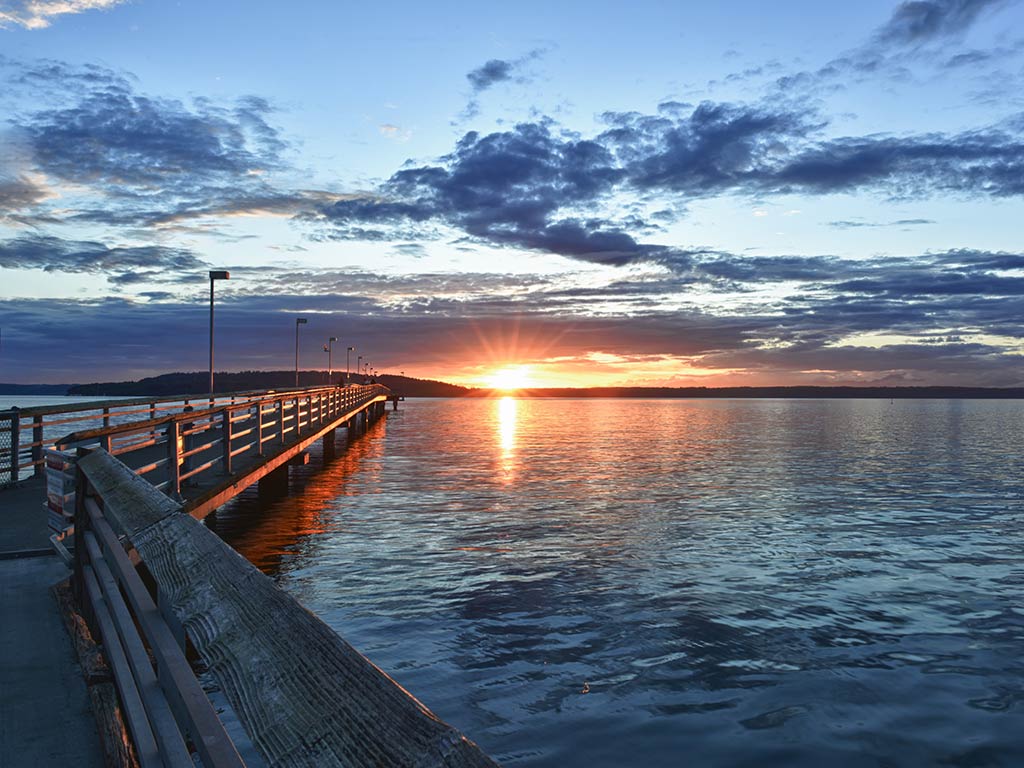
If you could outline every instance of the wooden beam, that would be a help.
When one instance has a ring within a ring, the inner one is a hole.
[[[473,743],[440,719],[198,521],[179,512],[179,508],[116,459],[98,450],[78,463],[104,502],[104,517],[128,536],[223,690],[256,746],[270,765],[292,768],[346,766],[353,768],[414,765],[420,768],[471,768],[497,765]]]

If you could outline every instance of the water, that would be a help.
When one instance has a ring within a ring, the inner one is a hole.
[[[461,400],[410,401],[322,468],[318,457],[293,482],[293,496],[264,508],[250,491],[219,513],[216,526],[225,538],[420,699],[506,765],[566,767],[603,765],[986,766],[1024,764],[1024,546],[1024,403],[1012,401],[762,400]]]
[[[29,408],[56,405],[71,405],[76,403],[98,401],[111,398],[92,396],[35,395],[0,395],[0,412],[14,407],[23,408]]]

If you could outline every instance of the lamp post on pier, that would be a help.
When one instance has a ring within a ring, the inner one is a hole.
[[[214,284],[216,280],[227,280],[230,276],[229,272],[225,270],[209,270],[210,290],[210,310],[209,333],[209,394],[212,401],[214,395]]]
[[[357,356],[357,363],[356,370],[357,378],[360,374],[361,370],[361,365],[362,355],[358,355],[360,356]]]
[[[295,323],[295,387],[299,388],[299,326],[308,323],[307,318],[296,318]]]
[[[355,346],[348,346],[346,352],[346,375],[345,380],[346,386],[349,382],[350,374],[350,353],[355,350]]]
[[[332,346],[333,342],[338,340],[338,338],[334,336],[330,336],[326,350],[328,353],[328,378],[327,382],[329,386],[331,382],[332,372]]]

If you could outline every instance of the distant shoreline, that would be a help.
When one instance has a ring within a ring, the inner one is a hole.
[[[825,398],[832,399],[1024,399],[1024,387],[1006,388],[971,387],[909,387],[789,386],[785,387],[683,387],[679,388],[651,387],[544,388],[523,389],[516,392],[516,396],[541,398],[688,399],[764,398],[797,399]],[[466,395],[471,397],[490,396],[493,390],[472,390]]]
[[[708,399],[753,398],[806,399],[811,398],[858,399],[1024,399],[1024,387],[909,386],[905,387],[850,386],[703,387],[654,387],[526,388],[511,393],[482,388],[473,389],[438,381],[383,374],[376,377],[377,381],[389,387],[397,394],[410,397],[485,397],[508,394],[524,398]],[[199,372],[167,374],[142,380],[74,385],[0,384],[0,396],[34,395],[90,397],[162,397],[170,395],[201,395],[206,393],[208,373]],[[218,392],[291,387],[294,383],[294,371],[218,373]],[[323,371],[303,371],[300,382],[304,387],[325,384]]]

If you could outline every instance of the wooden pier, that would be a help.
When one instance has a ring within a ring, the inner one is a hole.
[[[248,486],[258,482],[262,493],[280,493],[287,485],[287,467],[303,462],[312,443],[322,439],[326,453],[334,450],[339,427],[356,436],[399,399],[380,385],[236,394],[213,402],[139,401],[106,404],[105,423],[51,440],[53,445],[76,452],[75,475],[73,584],[76,602],[112,671],[124,722],[139,766],[239,766],[244,764],[192,672],[185,653],[194,648],[212,672],[261,757],[271,766],[446,766],[450,768],[496,765],[474,743],[445,723],[198,521]],[[33,440],[19,443],[14,426],[8,473],[41,471],[40,459],[50,443],[45,422],[80,417],[54,411],[49,413],[21,412],[7,418],[13,424],[27,417],[33,425]],[[149,418],[124,418],[124,409]]]

